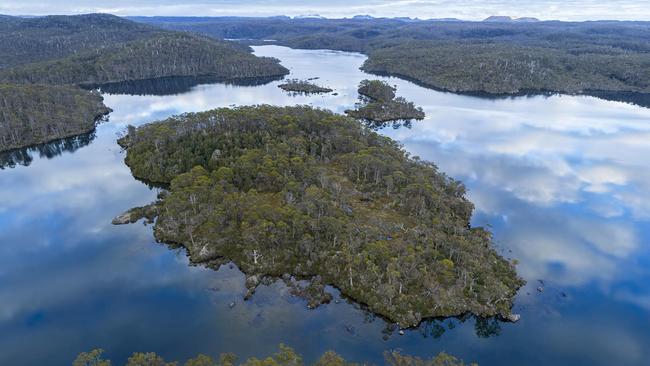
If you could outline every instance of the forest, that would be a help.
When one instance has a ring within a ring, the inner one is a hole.
[[[305,364],[301,355],[296,353],[291,347],[280,344],[278,352],[263,359],[251,358],[239,363],[237,355],[230,353],[221,354],[216,360],[209,356],[202,354],[188,360],[182,365],[187,366],[233,366],[237,365],[246,366],[304,366]],[[396,351],[385,351],[384,356],[385,364],[391,366],[479,366],[475,363],[466,364],[461,360],[449,354],[442,352],[430,359],[426,359],[402,354]],[[174,366],[181,365],[177,362],[168,362],[154,352],[144,353],[137,352],[127,359],[125,366]],[[73,362],[71,366],[112,366],[111,361],[103,357],[104,349],[95,349],[89,352],[80,353]],[[332,351],[327,351],[311,366],[353,366],[362,364],[349,362],[339,355]]]
[[[451,20],[426,20],[375,18],[367,19],[295,19],[278,17],[272,18],[209,18],[139,17],[134,20],[170,29],[184,30],[219,38],[250,39],[256,40],[273,39],[279,44],[295,48],[318,49],[322,48],[366,53],[369,57],[362,69],[368,72],[393,75],[413,80],[429,87],[457,92],[500,94],[513,94],[527,92],[595,93],[600,91],[650,93],[650,22],[619,22],[615,21],[573,22],[548,21],[540,22],[474,22]]]
[[[65,86],[41,86],[0,84],[0,151],[16,149],[21,147],[39,144],[74,135],[78,135],[89,132],[95,129],[95,122],[109,113],[110,109],[104,106],[102,97],[96,92],[90,92],[77,88]]]
[[[405,328],[418,325],[423,318],[471,313],[482,317],[496,316],[512,320],[512,299],[523,282],[517,275],[514,267],[492,248],[490,231],[468,224],[474,207],[466,198],[463,184],[438,171],[437,167],[405,152],[395,141],[381,136],[348,117],[305,106],[288,107],[254,106],[185,114],[131,129],[118,143],[128,151],[125,161],[136,178],[168,187],[153,206],[157,216],[153,233],[159,242],[182,245],[187,249],[191,262],[211,265],[233,261],[247,276],[246,284],[251,295],[263,279],[291,276],[337,287],[347,296]],[[128,213],[125,222],[135,221],[138,212],[150,213],[152,208],[137,208]]]
[[[97,119],[108,111],[96,93],[83,90],[78,86],[92,87],[105,83],[115,83],[167,77],[200,77],[223,81],[267,79],[271,77],[281,77],[289,72],[276,59],[255,57],[248,46],[184,33],[164,30],[107,14],[90,14],[73,16],[52,16],[28,18],[0,16],[0,77],[2,104],[0,127],[0,150],[17,148],[71,136],[92,130]]]
[[[426,118],[422,108],[416,106],[402,97],[396,97],[396,88],[383,81],[377,80],[362,80],[359,85],[358,92],[360,96],[361,102],[355,110],[346,110],[345,114],[362,121],[368,126],[374,128],[381,128],[386,126],[391,122],[394,128],[405,126],[410,126],[411,120],[421,120]]]

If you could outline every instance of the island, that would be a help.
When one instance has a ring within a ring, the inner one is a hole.
[[[93,131],[98,120],[110,113],[110,109],[103,104],[103,98],[99,93],[66,86],[44,86],[0,84],[0,151],[11,150],[44,143]]]
[[[285,91],[303,94],[310,94],[329,93],[333,91],[332,89],[320,86],[305,80],[291,79],[293,80],[289,80],[285,83],[278,85],[278,87]]]
[[[415,120],[421,120],[426,117],[421,107],[417,107],[412,103],[401,97],[396,97],[396,88],[383,81],[377,80],[363,80],[359,85],[358,91],[364,104],[353,110],[346,110],[345,113],[352,117],[363,121],[369,126],[375,128],[385,127],[389,122],[393,122],[393,127],[398,127],[404,125],[409,125],[410,121]]]
[[[394,141],[376,133],[349,117],[306,106],[280,107],[262,105],[184,114],[138,127],[130,127],[118,142],[126,151],[125,161],[136,178],[167,188],[152,205],[127,212],[116,223],[133,222],[143,215],[152,221],[155,214],[154,235],[157,241],[185,247],[191,262],[213,266],[233,262],[245,273],[250,295],[265,278],[295,278],[315,281],[322,291],[327,284],[336,287],[345,295],[404,328],[418,325],[423,318],[454,316],[469,313],[484,317],[497,316],[504,319],[518,319],[511,311],[514,296],[523,282],[512,264],[500,256],[491,245],[491,233],[483,228],[469,226],[474,205],[465,198],[465,185],[439,172],[435,165],[408,154]]]
[[[254,56],[250,48],[239,44],[187,33],[166,30],[106,14],[88,14],[71,16],[52,16],[29,18],[5,16],[0,18],[0,82],[2,86],[0,138],[0,151],[28,146],[85,133],[94,128],[96,120],[110,111],[102,103],[101,97],[95,92],[81,89],[93,89],[105,83],[120,83],[143,80],[195,77],[199,80],[224,81],[230,82],[280,78],[289,73],[276,59]]]

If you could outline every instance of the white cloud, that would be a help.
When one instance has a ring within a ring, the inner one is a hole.
[[[531,16],[543,19],[578,20],[609,19],[650,20],[650,13],[647,9],[647,3],[639,0],[600,1],[596,0],[549,0],[527,1],[505,0],[356,0],[302,1],[294,0],[272,1],[249,1],[209,0],[187,1],[181,4],[173,1],[159,0],[128,1],[124,0],[109,0],[99,3],[81,0],[53,3],[33,0],[11,1],[0,3],[0,13],[17,14],[36,14],[106,12],[121,15],[160,15],[175,16],[182,15],[205,16],[223,16],[242,15],[251,16],[319,14],[330,17],[341,17],[359,14],[369,14],[375,16],[405,16],[425,18],[438,18],[453,17],[470,20],[479,20],[491,15]]]

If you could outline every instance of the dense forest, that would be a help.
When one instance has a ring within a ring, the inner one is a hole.
[[[289,72],[275,59],[254,56],[249,47],[234,43],[216,40],[200,36],[164,30],[107,14],[91,14],[75,16],[53,16],[30,18],[0,16],[0,80],[3,90],[0,150],[21,147],[87,132],[93,128],[97,116],[104,114],[107,108],[96,103],[98,97],[95,93],[81,90],[78,86],[95,86],[102,84],[175,77],[192,77],[223,81],[268,79],[285,75]],[[63,89],[55,85],[67,85]]]
[[[497,94],[508,94],[535,91],[547,91],[571,93],[589,93],[599,91],[620,91],[650,93],[650,22],[561,22],[557,21],[537,22],[511,22],[499,21],[479,22],[397,19],[305,19],[275,18],[175,18],[171,17],[149,18],[140,17],[135,20],[171,29],[180,29],[210,36],[240,39],[274,39],[280,44],[296,48],[320,49],[324,48],[367,53],[368,59],[363,67],[365,71],[408,78],[430,87],[460,92],[479,92]]]
[[[355,110],[346,110],[345,113],[352,117],[362,120],[368,126],[374,128],[381,128],[387,126],[390,121],[394,128],[405,126],[410,126],[411,120],[421,120],[425,118],[425,114],[421,108],[416,106],[402,97],[396,97],[396,88],[391,86],[387,83],[379,80],[362,80],[359,85],[358,92],[361,98],[362,102]]]
[[[513,319],[511,312],[513,297],[523,282],[516,274],[514,267],[492,249],[490,232],[469,226],[473,206],[465,197],[465,187],[437,170],[435,165],[410,156],[394,141],[378,135],[351,118],[308,107],[287,107],[257,106],[181,115],[130,130],[119,142],[127,151],[126,162],[136,177],[150,182],[163,184],[170,188],[152,207],[134,209],[119,219],[128,223],[142,216],[158,215],[154,229],[156,240],[185,246],[192,262],[210,264],[234,261],[246,275],[251,294],[262,279],[293,276],[335,286],[348,296],[404,327],[416,326],[424,317],[457,315],[467,313]]]
[[[63,86],[48,86],[12,85],[0,84],[0,151],[9,150],[31,145],[39,144],[66,137],[86,133],[95,129],[95,122],[111,111],[102,103],[103,99],[98,93],[85,91],[78,88]]]
[[[278,352],[263,359],[251,358],[243,362],[238,362],[237,356],[232,353],[221,354],[217,360],[202,354],[185,362],[183,366],[233,366],[237,365],[246,366],[304,366],[303,358],[288,346],[280,345]],[[396,351],[384,352],[385,364],[389,366],[466,366],[462,360],[443,352],[430,359],[424,359],[402,354]],[[126,362],[125,366],[178,366],[179,362],[168,362],[154,352],[147,353],[134,353]],[[73,362],[71,366],[112,366],[111,360],[103,358],[103,349],[95,349],[89,352],[80,353]],[[327,351],[312,366],[352,366],[361,364],[348,362],[344,358],[332,351]],[[472,362],[472,366],[479,366]]]

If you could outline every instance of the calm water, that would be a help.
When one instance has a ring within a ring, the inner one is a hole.
[[[200,353],[216,355],[229,350],[243,357],[268,355],[281,343],[289,344],[311,361],[330,348],[351,360],[381,363],[383,351],[393,349],[425,357],[446,351],[482,365],[603,364],[644,365],[650,357],[650,161],[650,109],[588,97],[544,96],[492,100],[432,91],[398,79],[387,79],[398,86],[398,93],[424,107],[428,119],[414,123],[412,128],[385,129],[381,132],[402,142],[408,151],[437,163],[442,170],[467,184],[470,198],[476,205],[474,225],[491,225],[497,247],[506,256],[519,259],[519,273],[529,281],[516,298],[515,311],[523,316],[517,324],[470,318],[429,321],[401,336],[386,330],[386,323],[344,300],[307,311],[304,301],[291,297],[280,283],[260,288],[251,301],[243,302],[244,276],[235,268],[223,267],[219,272],[190,266],[183,252],[154,243],[150,227],[138,224],[117,227],[110,224],[112,217],[133,206],[151,202],[157,193],[133,179],[114,140],[128,124],[141,124],[175,114],[224,106],[266,103],[279,105],[310,104],[341,112],[357,102],[356,83],[369,76],[358,70],[365,56],[340,52],[295,50],[272,46],[256,47],[257,54],[278,57],[296,78],[321,77],[317,82],[334,89],[339,95],[291,96],[277,88],[278,81],[260,86],[202,85],[176,95],[160,96],[106,95],[106,104],[114,109],[109,122],[99,126],[95,134],[5,157],[0,172],[0,365],[67,365],[80,352],[101,346],[118,365],[133,351],[154,351],[173,361]]]

